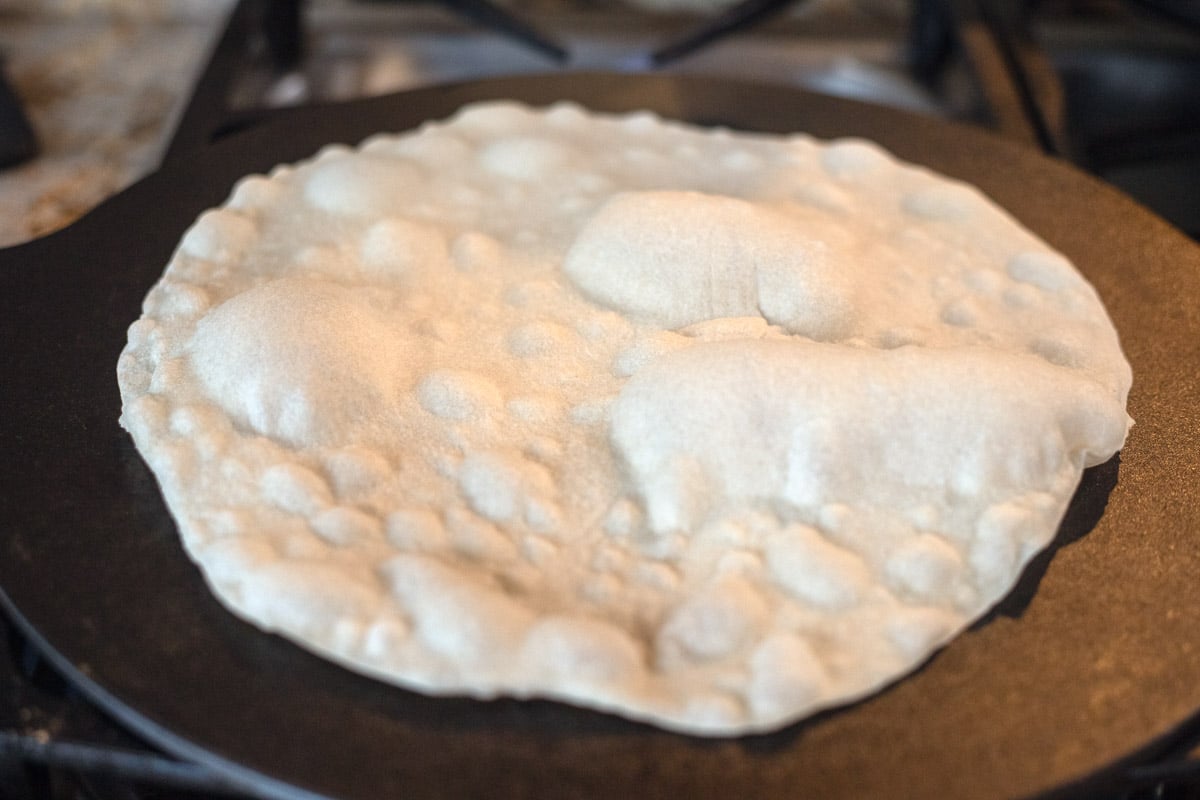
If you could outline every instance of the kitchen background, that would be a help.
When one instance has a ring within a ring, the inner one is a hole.
[[[1193,0],[1052,0],[994,3],[953,0],[815,0],[788,3],[757,2],[758,6],[784,9],[763,24],[724,37],[662,65],[662,69],[749,77],[794,84],[953,119],[979,122],[1020,137],[1025,95],[1013,100],[1011,84],[1026,82],[1056,149],[1142,200],[1193,235],[1200,232],[1200,8]],[[0,247],[35,237],[62,226],[156,166],[234,5],[233,0],[0,0],[0,56],[15,95],[32,124],[41,152],[37,159],[0,171]],[[505,6],[569,51],[561,62],[505,34],[468,18],[475,2],[310,1],[243,3],[265,9],[247,15],[276,34],[250,43],[237,55],[235,77],[227,83],[230,107],[247,108],[370,95],[443,80],[573,68],[630,70],[647,67],[650,54],[709,21],[727,0],[504,0]],[[288,7],[304,7],[300,52],[288,43]],[[981,26],[979,9],[1006,9]],[[996,55],[1017,70],[995,70]]]
[[[0,0],[0,56],[15,106],[0,110],[0,154],[17,158],[27,143],[18,113],[28,119],[38,154],[0,169],[0,246],[14,245],[63,227],[154,168],[165,155],[200,145],[222,126],[235,126],[271,107],[372,95],[445,80],[576,68],[630,70],[650,68],[657,52],[662,69],[782,82],[984,126],[1074,162],[1127,190],[1193,236],[1200,236],[1200,5],[1191,0],[1044,0],[1030,3],[959,0],[812,0],[792,3],[771,19],[687,53],[690,33],[723,18],[714,0],[504,0],[505,13],[487,15],[487,3],[314,0],[302,4],[246,0]],[[220,777],[158,754],[112,724],[55,677],[35,651],[0,618],[0,798],[177,797],[180,787],[221,791]],[[1189,767],[1157,788],[1124,797],[1199,798],[1195,750]],[[244,25],[223,39],[226,22],[235,9]],[[512,15],[535,25],[534,33],[517,25]]]

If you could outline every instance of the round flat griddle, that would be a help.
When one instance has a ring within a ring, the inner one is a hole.
[[[169,751],[213,766],[256,792],[353,798],[456,796],[709,797],[999,797],[1093,788],[1170,743],[1200,710],[1200,607],[1193,590],[1200,570],[1200,320],[1200,247],[1116,191],[1062,164],[982,133],[875,107],[784,89],[709,79],[640,76],[562,75],[463,84],[296,112],[172,163],[61,233],[0,253],[0,583],[17,618],[51,648],[53,660],[106,708]],[[650,108],[670,117],[744,129],[875,138],[900,156],[976,184],[1078,265],[1099,290],[1116,322],[1136,377],[1129,410],[1138,422],[1120,457],[1088,472],[1053,548],[1032,564],[1018,588],[992,613],[914,673],[871,698],[768,735],[726,740],[695,739],[551,702],[484,702],[421,696],[355,675],[238,621],[219,606],[184,555],[151,474],[120,427],[115,365],[129,325],[183,232],[200,211],[223,201],[237,177],[308,156],[328,141],[355,142],[376,131],[407,129],[485,98],[513,98],[537,104],[571,98],[600,111]]]

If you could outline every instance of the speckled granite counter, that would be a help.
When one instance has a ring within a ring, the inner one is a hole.
[[[95,0],[0,0],[0,48],[12,86],[22,100],[40,141],[41,153],[36,159],[0,172],[0,246],[13,245],[65,226],[108,197],[154,169],[180,109],[230,6],[229,0],[141,0],[137,3]]]

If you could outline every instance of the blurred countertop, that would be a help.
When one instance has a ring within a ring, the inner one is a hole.
[[[0,0],[0,52],[9,81],[24,107],[40,144],[40,154],[29,162],[0,171],[0,247],[39,237],[68,224],[102,201],[153,170],[231,4],[230,0]]]

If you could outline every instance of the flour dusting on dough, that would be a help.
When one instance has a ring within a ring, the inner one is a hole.
[[[557,698],[705,736],[764,731],[870,692],[910,670],[1007,593],[1027,561],[1052,538],[1084,467],[1106,460],[1124,444],[1130,371],[1097,294],[1072,265],[972,188],[899,161],[871,143],[705,131],[643,113],[603,117],[565,103],[543,110],[490,102],[404,135],[376,135],[359,149],[334,145],[307,162],[242,180],[225,206],[199,217],[149,296],[118,365],[125,425],[156,474],[187,549],[220,599],[237,614],[360,671],[427,693]]]

